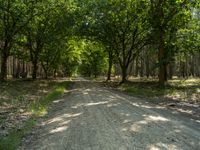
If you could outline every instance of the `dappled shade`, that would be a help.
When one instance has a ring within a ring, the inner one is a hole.
[[[95,83],[88,84],[87,82],[78,82],[75,86],[71,93],[61,100],[55,103],[55,106],[52,111],[48,116],[46,121],[41,121],[40,126],[41,126],[37,134],[37,139],[35,139],[33,135],[31,142],[26,145],[25,149],[50,149],[48,148],[77,150],[90,149],[94,150],[99,149],[111,149],[109,150],[121,149],[125,150],[130,149],[146,149],[150,150],[165,149],[198,149],[200,142],[199,123],[193,121],[189,118],[183,116],[178,113],[174,114],[173,111],[168,110],[164,107],[159,106],[147,103],[145,101],[110,90],[102,87],[98,87]]]

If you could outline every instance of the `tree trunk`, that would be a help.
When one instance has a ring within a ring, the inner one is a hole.
[[[54,69],[53,73],[53,77],[56,78],[57,76],[57,69]]]
[[[135,76],[138,77],[139,71],[139,58],[137,56],[136,61],[135,66],[136,64],[135,69]]]
[[[129,69],[129,74],[127,75],[131,76],[134,76],[134,68],[135,70],[134,65],[134,61],[132,61],[130,66]]]
[[[48,79],[48,70],[46,68],[44,71],[45,75],[45,79]]]
[[[125,83],[127,80],[127,68],[125,67],[120,68],[122,69],[122,79],[121,83]]]
[[[159,49],[158,55],[159,65],[159,83],[161,86],[165,86],[165,85],[167,81],[167,66],[165,60],[166,59],[165,56],[164,41],[164,34],[161,30],[160,34]]]
[[[21,66],[19,58],[17,61],[17,67],[16,76],[14,77],[19,78],[20,78]]]
[[[146,77],[149,78],[150,74],[150,68],[149,55],[146,49],[146,55],[145,60],[146,58],[145,62],[146,68]]]
[[[112,58],[109,58],[109,63],[107,75],[107,81],[110,81],[111,79],[112,68],[113,62]]]
[[[173,69],[174,71],[172,61],[169,65],[169,72],[168,76],[170,80],[173,79]]]
[[[7,61],[8,57],[7,52],[3,52],[2,54],[1,63],[1,70],[0,77],[0,81],[5,81],[5,80],[7,77]]]
[[[44,75],[45,79],[48,79],[49,69],[50,68],[46,67],[42,62],[42,67],[44,71]]]
[[[140,64],[140,77],[144,77],[144,61],[142,57],[140,61],[141,61],[141,64]],[[143,57],[143,56],[142,56]]]
[[[32,74],[32,78],[34,81],[37,77],[37,70],[38,68],[37,61],[34,61],[32,65],[33,65],[32,68],[33,66]]]
[[[194,76],[195,78],[195,56],[193,54],[191,57],[191,61],[190,59],[191,63],[190,66],[191,64],[190,68],[190,72],[193,78]]]
[[[13,66],[12,64],[13,68],[13,72],[12,77],[15,78],[15,74],[16,70],[15,72],[16,68],[15,61],[15,57],[13,57]]]

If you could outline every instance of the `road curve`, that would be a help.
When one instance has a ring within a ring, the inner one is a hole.
[[[200,121],[189,118],[182,115],[175,111],[169,110],[166,108],[147,103],[139,99],[119,92],[113,91],[97,85],[97,84],[90,81],[76,81],[72,90],[68,93],[60,100],[55,101],[49,114],[38,123],[38,126],[35,130],[33,135],[28,137],[20,148],[20,150],[200,150]]]

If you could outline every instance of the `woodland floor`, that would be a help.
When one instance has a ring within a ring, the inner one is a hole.
[[[55,101],[47,115],[37,121],[37,125],[28,137],[24,138],[23,143],[19,150],[146,150],[166,150],[170,149],[177,150],[198,150],[200,146],[200,119],[192,114],[189,115],[181,112],[177,109],[172,109],[176,107],[176,103],[171,109],[171,105],[162,105],[162,103],[156,103],[152,102],[152,98],[134,96],[112,88],[103,86],[97,82],[80,79],[74,81],[73,86],[70,91],[66,91],[63,97]]]
[[[69,82],[64,80],[40,80],[36,81],[28,80],[10,80],[6,82],[0,83],[0,150],[12,150],[16,149],[21,142],[22,137],[31,131],[32,128],[35,124],[35,120],[40,117],[45,115],[48,111],[48,105],[54,100],[60,97],[68,86]]]

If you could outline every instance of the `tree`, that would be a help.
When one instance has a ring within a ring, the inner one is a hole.
[[[76,37],[70,37],[72,38],[68,40],[66,44],[66,47],[64,51],[62,51],[61,62],[62,70],[64,73],[64,75],[69,76],[76,75],[78,70],[78,68],[81,64],[82,54],[83,49],[84,51],[84,39],[80,39]]]
[[[79,69],[81,74],[90,77],[93,75],[96,77],[101,74],[104,73],[104,68],[106,67],[107,63],[104,50],[104,46],[99,43],[90,41],[86,40],[88,41],[84,41],[84,48],[81,55],[82,57],[82,62]]]
[[[152,26],[152,31],[154,39],[156,42],[158,46],[158,51],[159,71],[159,82],[162,86],[166,84],[167,78],[167,67],[168,61],[167,61],[169,54],[166,49],[166,36],[167,36],[169,32],[174,26],[178,27],[180,25],[176,24],[184,20],[186,15],[190,14],[190,3],[192,2],[185,0],[178,0],[174,1],[170,0],[151,0],[150,3],[150,13],[149,11],[150,17],[150,22]]]
[[[49,67],[56,61],[58,52],[52,52],[62,49],[61,47],[65,41],[63,39],[68,35],[67,31],[71,28],[73,22],[69,15],[71,10],[68,7],[66,2],[59,1],[59,2],[52,0],[53,1],[48,2],[50,1],[42,2],[38,3],[37,7],[38,8],[34,10],[37,11],[38,15],[34,17],[34,19],[30,22],[29,23],[26,29],[27,44],[26,44],[28,48],[30,53],[30,57],[32,64],[33,68],[32,69],[32,79],[36,79],[39,60],[40,60],[40,56],[43,55],[41,61],[42,59],[42,65],[47,77],[48,72],[50,68]],[[58,47],[55,51],[56,46]],[[70,23],[67,22],[70,21]]]
[[[147,37],[148,29],[147,14],[145,10],[148,8],[147,1],[142,1],[144,0],[139,1],[115,0],[111,0],[107,1],[98,1],[94,3],[89,3],[88,10],[92,10],[86,16],[86,22],[84,23],[88,29],[90,31],[94,34],[90,35],[96,37],[100,41],[107,47],[110,63],[108,71],[110,75],[111,64],[112,66],[113,52],[117,57],[119,63],[121,67],[122,77],[122,81],[120,82],[125,82],[127,79],[127,70],[130,64],[135,58],[139,53],[143,47],[147,44]],[[109,74],[107,78],[109,79]]]
[[[32,19],[34,15],[32,12],[34,8],[35,2],[30,0],[31,1],[11,0],[0,0],[0,45],[1,63],[1,67],[0,80],[5,80],[7,76],[7,60],[10,54],[10,51],[14,44],[16,39],[15,39],[17,34],[19,34],[23,29]]]

